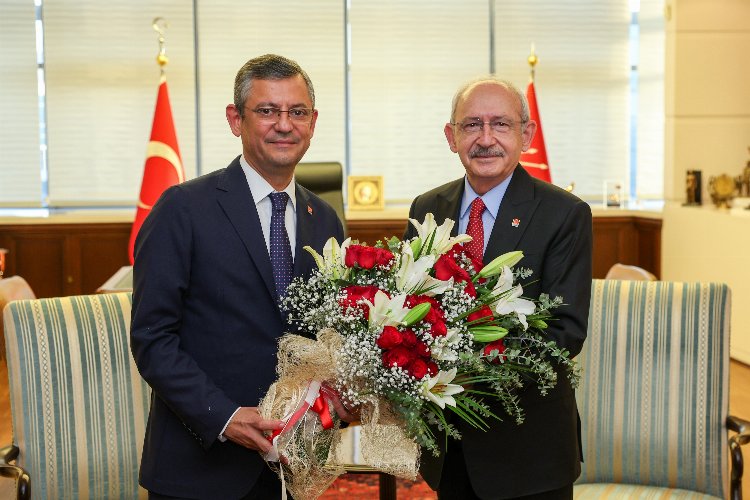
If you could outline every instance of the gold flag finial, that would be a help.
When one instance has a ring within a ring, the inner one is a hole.
[[[534,80],[535,72],[535,67],[538,62],[538,58],[535,53],[535,47],[533,41],[531,44],[531,52],[527,59],[528,62],[531,68],[531,78],[532,82]]]
[[[169,59],[166,55],[164,32],[169,26],[166,20],[161,17],[155,17],[152,22],[152,27],[159,35],[158,39],[159,47],[159,52],[156,58],[161,70],[162,76],[164,73],[164,68],[168,63]]]

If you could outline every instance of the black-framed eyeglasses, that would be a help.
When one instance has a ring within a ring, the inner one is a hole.
[[[282,113],[287,113],[290,120],[301,123],[308,122],[313,114],[314,110],[310,108],[296,107],[285,110],[275,107],[259,107],[252,110],[251,111],[256,114],[261,121],[272,123],[276,123],[280,118]]]
[[[460,122],[452,122],[452,125],[457,126],[465,135],[475,135],[480,134],[483,130],[485,125],[489,125],[492,132],[498,134],[506,134],[515,128],[516,124],[524,125],[527,122],[523,121],[518,122],[503,118],[494,118],[488,121],[483,121],[477,118],[467,118]]]

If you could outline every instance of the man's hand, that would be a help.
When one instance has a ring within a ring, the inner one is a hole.
[[[262,418],[258,411],[257,407],[241,407],[232,418],[223,435],[228,439],[240,445],[250,449],[256,450],[264,454],[268,452],[272,446],[271,442],[266,438],[266,432],[270,433],[275,430],[279,430],[283,428],[284,422],[280,420],[266,420]]]
[[[343,403],[338,392],[334,388],[324,382],[321,386],[321,393],[326,396],[327,399],[331,401],[335,411],[342,421],[349,423],[359,421],[360,419],[360,407],[358,406],[351,408],[347,408]]]

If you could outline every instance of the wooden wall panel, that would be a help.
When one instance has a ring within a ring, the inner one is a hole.
[[[0,246],[9,250],[6,265],[6,276],[19,275],[25,278],[39,298],[93,293],[122,266],[128,265],[127,248],[131,226],[130,222],[67,224],[0,224]],[[661,220],[626,216],[619,217],[594,217],[594,241],[593,274],[595,278],[603,278],[610,267],[617,262],[640,266],[659,276],[661,271]],[[401,237],[406,227],[407,220],[390,219],[386,220],[352,220],[347,223],[349,236],[370,243],[393,236]]]

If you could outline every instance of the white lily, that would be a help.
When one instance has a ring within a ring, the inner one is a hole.
[[[323,248],[323,252],[322,256],[316,252],[310,245],[303,248],[312,255],[319,269],[330,276],[333,279],[337,279],[343,276],[347,269],[345,263],[346,250],[351,245],[351,238],[347,238],[339,247],[337,240],[331,236],[327,241]]]
[[[444,409],[446,405],[456,406],[456,402],[453,395],[465,391],[461,385],[451,384],[458,370],[454,368],[448,371],[439,371],[437,375],[433,377],[428,377],[422,385],[422,392],[428,399]]]
[[[492,306],[498,315],[506,315],[515,312],[524,329],[528,329],[528,324],[526,320],[526,315],[531,314],[535,311],[535,304],[531,301],[521,298],[523,293],[523,289],[521,285],[513,286],[513,274],[508,266],[504,266],[503,270],[492,293]]]
[[[411,246],[407,243],[403,241],[401,251],[401,257],[398,270],[396,272],[396,288],[400,291],[406,293],[412,293],[416,290],[422,290],[425,296],[433,296],[444,293],[453,283],[453,277],[447,281],[438,280],[429,275],[429,271],[433,266],[436,260],[435,255],[424,255],[415,261]]]
[[[456,351],[453,347],[457,344],[460,339],[459,334],[459,330],[452,328],[447,330],[447,334],[444,336],[435,338],[430,349],[432,358],[439,361],[454,361],[458,360],[458,355]]]
[[[442,225],[438,226],[432,213],[427,213],[423,222],[421,223],[414,219],[408,219],[417,231],[422,246],[427,245],[431,240],[431,245],[429,249],[429,254],[438,256],[444,254],[456,244],[471,241],[472,237],[465,234],[459,235],[455,237],[451,237],[451,232],[455,223],[453,220],[446,218]]]
[[[411,309],[403,306],[407,295],[401,294],[390,298],[382,291],[378,290],[375,295],[373,303],[366,299],[363,301],[369,305],[369,323],[371,327],[398,326],[402,324],[404,318]]]

